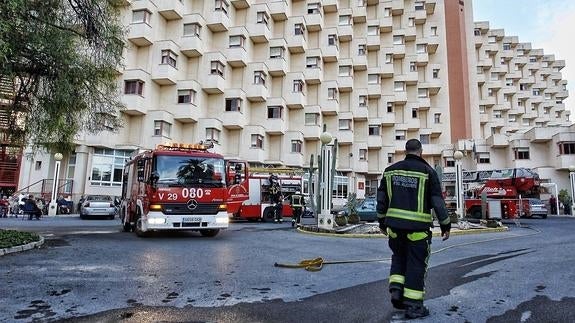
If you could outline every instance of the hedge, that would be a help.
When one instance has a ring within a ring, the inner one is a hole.
[[[0,229],[0,248],[8,248],[21,245],[27,244],[32,242],[36,242],[40,240],[40,238],[38,234],[30,232],[25,232],[13,230],[4,230]]]

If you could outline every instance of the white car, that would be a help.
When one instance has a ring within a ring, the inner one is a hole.
[[[114,200],[111,196],[105,195],[88,195],[82,204],[80,208],[80,218],[83,219],[98,217],[105,217],[109,219],[114,219],[117,211]]]

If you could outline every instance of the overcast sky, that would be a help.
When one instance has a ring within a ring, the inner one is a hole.
[[[570,120],[575,120],[575,41],[575,1],[571,0],[473,0],[474,21],[489,21],[491,29],[505,29],[505,35],[518,36],[520,42],[530,42],[533,48],[542,48],[545,54],[554,54],[556,59],[565,59],[566,66],[562,71],[563,79],[568,81],[569,96],[565,102],[567,108],[573,112]]]

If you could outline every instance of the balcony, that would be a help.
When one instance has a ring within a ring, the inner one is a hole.
[[[383,145],[383,140],[381,135],[373,135],[367,137],[367,147],[371,149],[381,149]]]
[[[380,49],[381,43],[380,35],[367,35],[367,42],[366,40],[367,49],[371,51]]]
[[[209,94],[219,94],[224,93],[224,89],[226,88],[226,82],[224,78],[218,75],[214,75],[210,74],[205,77],[205,82],[203,86],[202,90]]]
[[[264,128],[265,126],[265,131],[267,134],[274,135],[284,135],[287,129],[287,122],[282,118],[268,118],[265,123]]]
[[[267,64],[269,74],[272,76],[285,76],[286,74],[289,69],[289,64],[286,60],[285,58],[268,58],[266,61],[266,66]]]
[[[323,78],[323,72],[321,68],[317,67],[313,68],[305,68],[303,72],[304,72],[304,79],[307,84],[319,84],[322,82]]]
[[[556,132],[554,129],[545,127],[535,127],[525,133],[525,138],[529,140],[532,143],[543,143],[548,142],[552,140],[552,136],[556,134]]]
[[[322,58],[324,62],[336,62],[338,61],[339,53],[339,47],[335,45],[330,45],[322,48],[321,51]]]
[[[154,66],[152,72],[152,81],[160,85],[172,85],[176,84],[178,75],[178,70],[174,67],[168,64],[159,64]]]
[[[554,156],[551,158],[555,163],[554,167],[557,169],[563,169],[568,170],[570,166],[575,165],[575,160],[574,155],[570,154],[571,155],[558,155]]]
[[[379,19],[380,32],[383,33],[392,32],[393,30],[393,19],[390,15],[390,17],[386,17],[384,16]]]
[[[365,159],[361,159],[357,161],[356,161],[353,168],[353,171],[357,173],[367,173],[368,171],[368,161]]]
[[[321,107],[321,111],[322,115],[329,115],[333,116],[338,114],[339,112],[339,101],[335,99],[323,99],[322,102]]]
[[[173,20],[182,19],[184,11],[184,5],[182,1],[178,0],[164,0],[157,2],[158,9],[158,13],[163,16],[167,20]]]
[[[302,167],[306,161],[302,153],[292,152],[287,153],[282,155],[283,160],[282,160],[286,166],[298,167]]]
[[[136,116],[141,115],[145,115],[148,109],[147,102],[146,98],[140,95],[134,94],[124,94],[121,98],[122,103],[125,105],[125,109],[121,111],[128,115]]]
[[[253,43],[267,43],[272,37],[272,33],[267,25],[263,23],[250,23],[252,24],[248,24],[249,36]]]
[[[435,9],[436,5],[436,0],[426,0],[425,3],[425,8],[428,15],[430,15],[434,14]]]
[[[321,0],[323,10],[325,14],[326,13],[337,12],[338,10],[338,4],[339,0],[323,0],[322,2]]]
[[[175,104],[170,108],[170,112],[174,115],[174,120],[184,123],[193,123],[197,122],[202,116],[201,109],[197,106],[193,104]]]
[[[224,111],[221,115],[222,121],[222,125],[224,128],[233,130],[234,129],[243,129],[246,125],[247,123],[247,119],[244,113],[239,111]]]
[[[252,102],[261,102],[265,101],[270,94],[268,89],[265,85],[259,84],[252,84],[248,86],[247,85],[246,94],[246,99]]]
[[[250,7],[251,5],[252,0],[230,0],[230,3],[237,9],[246,9]]]
[[[368,106],[358,106],[357,104],[353,104],[355,105],[352,105],[351,110],[353,116],[353,120],[360,121],[367,121],[369,116]]]
[[[287,109],[303,109],[304,107],[307,103],[306,97],[303,92],[293,92],[290,87],[290,89],[286,92],[284,92],[283,96],[285,100],[286,104]]]
[[[374,83],[372,84],[368,84],[367,87],[367,94],[369,99],[373,99],[380,98],[382,93],[381,83]]]
[[[341,92],[349,92],[353,90],[354,80],[353,81],[353,76],[349,75],[351,76],[338,76],[337,81],[338,87],[338,91]]]
[[[354,134],[352,130],[340,130],[336,132],[335,136],[338,140],[338,144],[345,145],[353,144],[354,140]]]
[[[392,0],[391,8],[392,10],[392,15],[395,16],[399,15],[403,15],[404,11],[404,0]]]
[[[234,47],[230,48],[227,48],[225,52],[226,53],[227,61],[228,64],[233,67],[245,67],[249,61],[249,55],[245,48],[241,47]]]
[[[320,13],[316,14],[308,14],[304,16],[306,29],[311,32],[315,32],[320,31],[323,29],[323,20],[324,22],[323,15]]]
[[[396,123],[395,113],[385,113],[381,119],[381,123],[383,127],[394,127]]]
[[[406,53],[406,50],[405,45],[394,45],[391,49],[391,54],[392,54],[394,58],[404,58]]]
[[[317,124],[318,125],[305,125],[304,127],[303,136],[304,134],[304,139],[310,139],[319,140],[320,136],[323,131],[322,130],[321,125]]]
[[[152,26],[146,23],[133,23],[129,25],[129,29],[127,39],[135,45],[139,47],[143,47],[150,46],[153,42],[153,31]]]
[[[416,25],[418,25],[425,24],[425,23],[427,19],[427,12],[423,10],[416,10],[415,13],[414,21]]]
[[[352,62],[354,71],[363,71],[367,70],[367,55],[352,55]]]
[[[198,37],[189,36],[185,36],[180,38],[180,50],[186,57],[191,58],[202,56],[205,50],[203,41]]]
[[[273,0],[268,2],[267,3],[267,4],[271,18],[275,21],[283,21],[287,20],[288,15],[291,15],[291,11],[287,0]]]
[[[397,91],[399,92],[394,92],[394,102],[397,104],[406,104],[407,102],[407,92],[405,91]]]
[[[300,35],[288,34],[290,35],[286,35],[287,47],[290,53],[302,53],[306,51],[307,49],[307,42],[304,36],[305,35]]]
[[[338,24],[337,29],[338,38],[340,42],[347,42],[352,40],[353,36],[353,25],[339,25]]]
[[[354,6],[352,9],[352,18],[354,23],[364,23],[366,22],[367,12],[367,7],[365,6]]]
[[[214,11],[208,12],[206,16],[206,25],[211,31],[215,33],[219,32],[228,31],[231,25],[230,17],[221,10]]]
[[[429,54],[427,53],[417,53],[415,58],[415,62],[417,66],[426,66],[429,62]]]

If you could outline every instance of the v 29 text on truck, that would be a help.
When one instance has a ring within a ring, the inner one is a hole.
[[[229,217],[227,212],[228,186],[234,185],[233,180],[243,177],[235,172],[247,169],[247,167],[227,167],[223,156],[208,151],[209,146],[198,144],[175,144],[159,145],[155,149],[142,152],[132,157],[124,168],[120,217],[124,231],[135,231],[138,236],[144,236],[151,231],[187,230],[200,232],[202,236],[212,237],[217,235],[221,229],[228,229]]]

